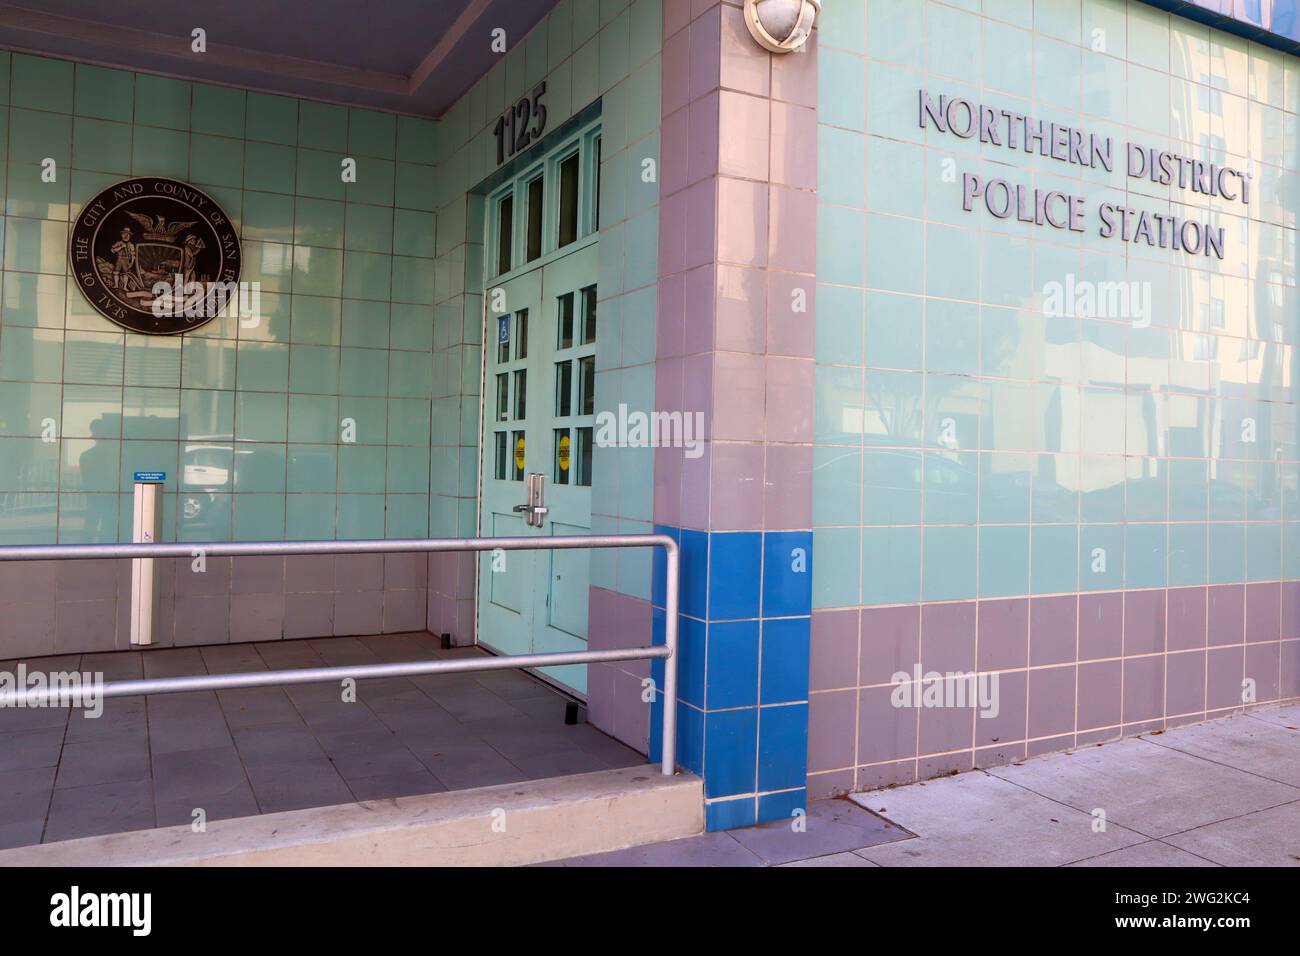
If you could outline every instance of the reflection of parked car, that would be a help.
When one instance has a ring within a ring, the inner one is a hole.
[[[1205,492],[1209,518],[1220,520],[1236,520],[1240,518],[1255,520],[1277,520],[1282,516],[1278,500],[1278,489],[1250,489],[1230,480],[1212,479],[1207,484]],[[1166,477],[1150,477],[1127,481],[1127,513],[1131,516],[1135,514],[1163,514],[1169,490]],[[1194,493],[1188,490],[1173,493],[1180,499],[1184,509],[1194,504]]]
[[[930,507],[936,512],[943,510],[943,498],[965,499],[973,497],[978,489],[978,476],[975,470],[964,463],[951,450],[938,448],[924,451],[909,449],[892,449],[876,448],[871,451],[872,473],[867,479],[869,493],[879,493],[889,496],[896,492],[915,493],[922,483],[922,459],[926,470],[925,493]]]
[[[1030,474],[1027,470],[999,471],[986,470],[981,476],[980,498],[982,514],[1021,514],[1028,505],[1030,492]]]
[[[230,533],[231,495],[234,482],[234,458],[237,453],[233,444],[206,443],[185,445],[181,465],[181,480],[180,523],[182,537],[191,539],[223,539]]]
[[[229,445],[186,445],[183,467],[183,487],[188,488],[201,488],[209,490],[230,490],[228,486],[233,479],[232,468],[233,448]]]
[[[962,502],[974,501],[979,487],[977,470],[954,457],[948,457],[954,453],[934,452],[926,452],[924,458],[926,475],[924,492],[926,510],[934,514],[948,514],[950,507],[962,508]]]
[[[1168,496],[1168,487],[1167,476],[1149,477],[1128,480],[1126,484],[1126,513],[1132,521],[1132,515],[1159,515],[1164,513]]]
[[[1237,483],[1221,479],[1210,479],[1208,492],[1210,514],[1212,518],[1220,518],[1229,517],[1234,520],[1240,517],[1259,520],[1277,519],[1281,518],[1276,492],[1266,497]]]

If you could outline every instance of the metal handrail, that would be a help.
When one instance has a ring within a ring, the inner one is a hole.
[[[93,692],[101,698],[331,682],[346,679],[366,679],[647,659],[664,659],[662,739],[662,774],[671,776],[675,771],[679,571],[679,550],[676,540],[664,534],[623,534],[484,538],[381,539],[329,541],[280,541],[187,543],[43,545],[0,546],[0,561],[79,560],[113,558],[191,558],[197,555],[216,557],[374,553],[458,552],[664,547],[666,560],[664,644],[638,648],[579,651],[457,660],[437,660],[105,682]],[[48,704],[52,699],[67,705],[84,692],[67,688],[32,688],[0,692],[0,707]]]

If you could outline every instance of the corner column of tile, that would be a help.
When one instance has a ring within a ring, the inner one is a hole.
[[[814,377],[817,37],[800,54],[768,55],[748,35],[740,2],[669,0],[664,3],[663,143],[656,407],[702,414],[706,439],[701,450],[657,449],[655,463],[656,528],[679,538],[682,548],[681,654],[678,704],[678,761],[704,778],[708,828],[716,830],[787,818],[806,803],[807,705],[811,601],[811,445],[813,434]],[[662,636],[663,575],[660,561],[655,585],[656,634]],[[652,739],[661,732],[662,710],[652,713]]]
[[[436,223],[433,382],[442,384],[442,393],[434,392],[431,409],[430,507],[429,532],[432,537],[464,537],[477,535],[479,377],[481,373],[482,311],[482,199],[448,187],[449,195],[438,205]],[[466,552],[428,555],[427,629],[435,634],[450,633],[454,645],[474,644],[476,554]],[[441,167],[450,166],[449,144],[440,139],[438,158]]]

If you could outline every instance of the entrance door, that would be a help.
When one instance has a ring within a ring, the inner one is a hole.
[[[580,535],[590,533],[595,374],[597,248],[593,217],[587,230],[564,224],[565,217],[574,211],[565,194],[564,161],[551,158],[541,168],[556,171],[557,193],[540,228],[544,235],[554,227],[557,247],[536,256],[537,266],[513,269],[486,285],[488,339],[485,364],[480,533],[486,536]],[[574,651],[586,649],[591,552],[586,550],[486,553],[481,556],[478,589],[479,643],[503,653],[516,654]],[[586,690],[586,666],[543,669],[544,674],[582,696]],[[524,232],[521,254],[527,260],[534,230],[525,212],[523,231],[509,225],[497,227],[510,233]],[[528,204],[534,193],[527,175],[507,194]],[[529,516],[530,488],[546,510]],[[510,263],[509,237],[500,266]]]

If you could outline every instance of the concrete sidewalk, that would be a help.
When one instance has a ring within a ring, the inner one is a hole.
[[[1033,759],[1010,765],[812,804],[802,832],[784,822],[564,861],[559,865],[652,866],[944,866],[1300,866],[1300,705],[1290,705]]]

